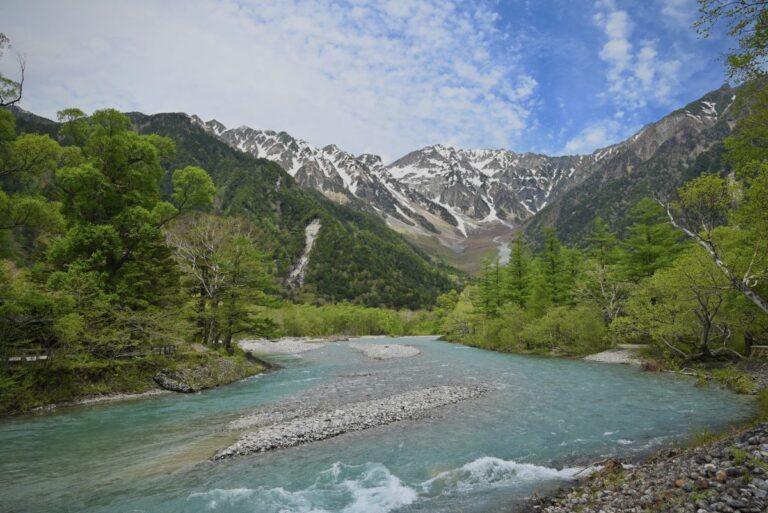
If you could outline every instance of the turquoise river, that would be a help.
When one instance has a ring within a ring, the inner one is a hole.
[[[516,501],[564,484],[581,468],[608,455],[634,460],[658,447],[678,442],[698,429],[721,429],[752,414],[749,400],[719,389],[695,387],[690,379],[647,373],[627,366],[500,354],[437,341],[434,337],[405,337],[396,341],[417,346],[422,354],[411,358],[385,361],[370,360],[344,343],[336,343],[296,356],[275,357],[284,368],[212,391],[82,407],[0,420],[0,512],[29,512],[250,512],[254,513],[305,512],[383,513],[388,512],[482,512],[513,511]],[[287,407],[302,401],[344,402],[384,396],[429,385],[481,382],[497,388],[482,398],[442,408],[426,419],[405,421],[297,447],[214,462],[208,460],[215,451],[230,444],[238,435],[224,429],[228,423],[259,408]],[[393,343],[393,339],[366,339],[370,343]]]

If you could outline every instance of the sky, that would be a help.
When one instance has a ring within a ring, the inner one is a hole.
[[[78,107],[88,112],[107,107],[148,113],[185,112],[233,126],[283,130],[318,147],[334,144],[352,153],[376,153],[389,162],[415,149],[438,143],[463,148],[500,148],[556,154],[588,153],[626,138],[645,125],[721,86],[725,79],[723,56],[730,42],[716,34],[703,41],[691,26],[697,17],[696,0],[130,0],[0,0],[0,30],[10,38],[14,48],[0,60],[0,73],[14,77],[14,51],[26,59],[27,71],[22,108],[53,119],[61,108]]]

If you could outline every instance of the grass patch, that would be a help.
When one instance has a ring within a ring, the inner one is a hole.
[[[699,500],[703,500],[710,497],[717,495],[717,491],[709,489],[711,490],[690,492],[688,497],[691,502],[694,502]]]
[[[688,443],[689,447],[697,447],[710,444],[721,439],[724,435],[715,433],[708,428],[703,428],[693,432],[690,439]]]
[[[758,420],[763,421],[768,421],[768,389],[763,389],[757,394],[756,398],[757,412],[757,416]]]
[[[734,446],[730,447],[730,451],[735,463],[738,465],[742,465],[746,462],[750,455],[745,451]]]
[[[717,369],[712,369],[712,377],[716,382],[737,393],[744,394],[752,394],[757,390],[758,384],[752,375],[729,367]]]

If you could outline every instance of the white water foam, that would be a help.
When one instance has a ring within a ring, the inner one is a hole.
[[[303,490],[289,491],[281,487],[275,488],[257,487],[259,488],[216,489],[206,492],[190,494],[188,502],[201,502],[211,511],[257,511],[261,513],[328,513],[332,512],[351,513],[385,513],[413,503],[417,498],[417,492],[405,485],[383,465],[369,463],[362,465],[346,465],[336,462],[331,468],[320,473],[314,484]]]
[[[412,487],[406,485],[384,465],[377,463],[367,463],[363,465],[347,465],[337,462],[329,469],[320,473],[312,485],[302,490],[290,491],[281,487],[273,488],[262,487],[254,488],[215,489],[206,492],[194,493],[188,497],[188,502],[201,504],[210,511],[257,511],[261,513],[387,513],[416,502],[419,497],[426,498],[456,494],[521,483],[572,479],[579,469],[571,468],[560,470],[532,464],[504,460],[493,457],[481,457],[458,468],[438,474],[433,478]]]
[[[509,485],[515,483],[556,480],[570,480],[580,470],[576,468],[568,468],[561,470],[527,463],[523,463],[492,457],[481,457],[456,469],[444,472],[421,484],[424,494],[432,496]]]

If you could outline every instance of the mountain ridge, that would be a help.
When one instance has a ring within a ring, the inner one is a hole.
[[[720,140],[730,132],[735,116],[731,109],[737,90],[725,85],[649,124],[625,140],[585,154],[552,156],[534,152],[519,153],[504,149],[463,149],[441,144],[430,145],[408,153],[386,165],[378,155],[366,154],[354,155],[333,144],[318,148],[283,131],[253,129],[246,126],[230,129],[215,120],[205,121],[194,115],[189,119],[233,148],[279,163],[301,186],[317,190],[332,200],[379,216],[391,227],[428,251],[440,254],[454,264],[470,270],[482,256],[502,249],[521,229],[534,240],[540,236],[542,219],[554,225],[566,240],[576,240],[568,231],[583,232],[586,219],[572,226],[561,206],[571,191],[602,176],[601,187],[611,187],[614,180],[624,180],[637,169],[647,173],[654,158],[664,160],[665,144],[688,144],[701,134],[702,142],[687,148],[689,160],[709,151],[714,141],[706,132],[723,123],[728,126],[719,134]],[[668,184],[679,185],[682,173],[674,171]]]

